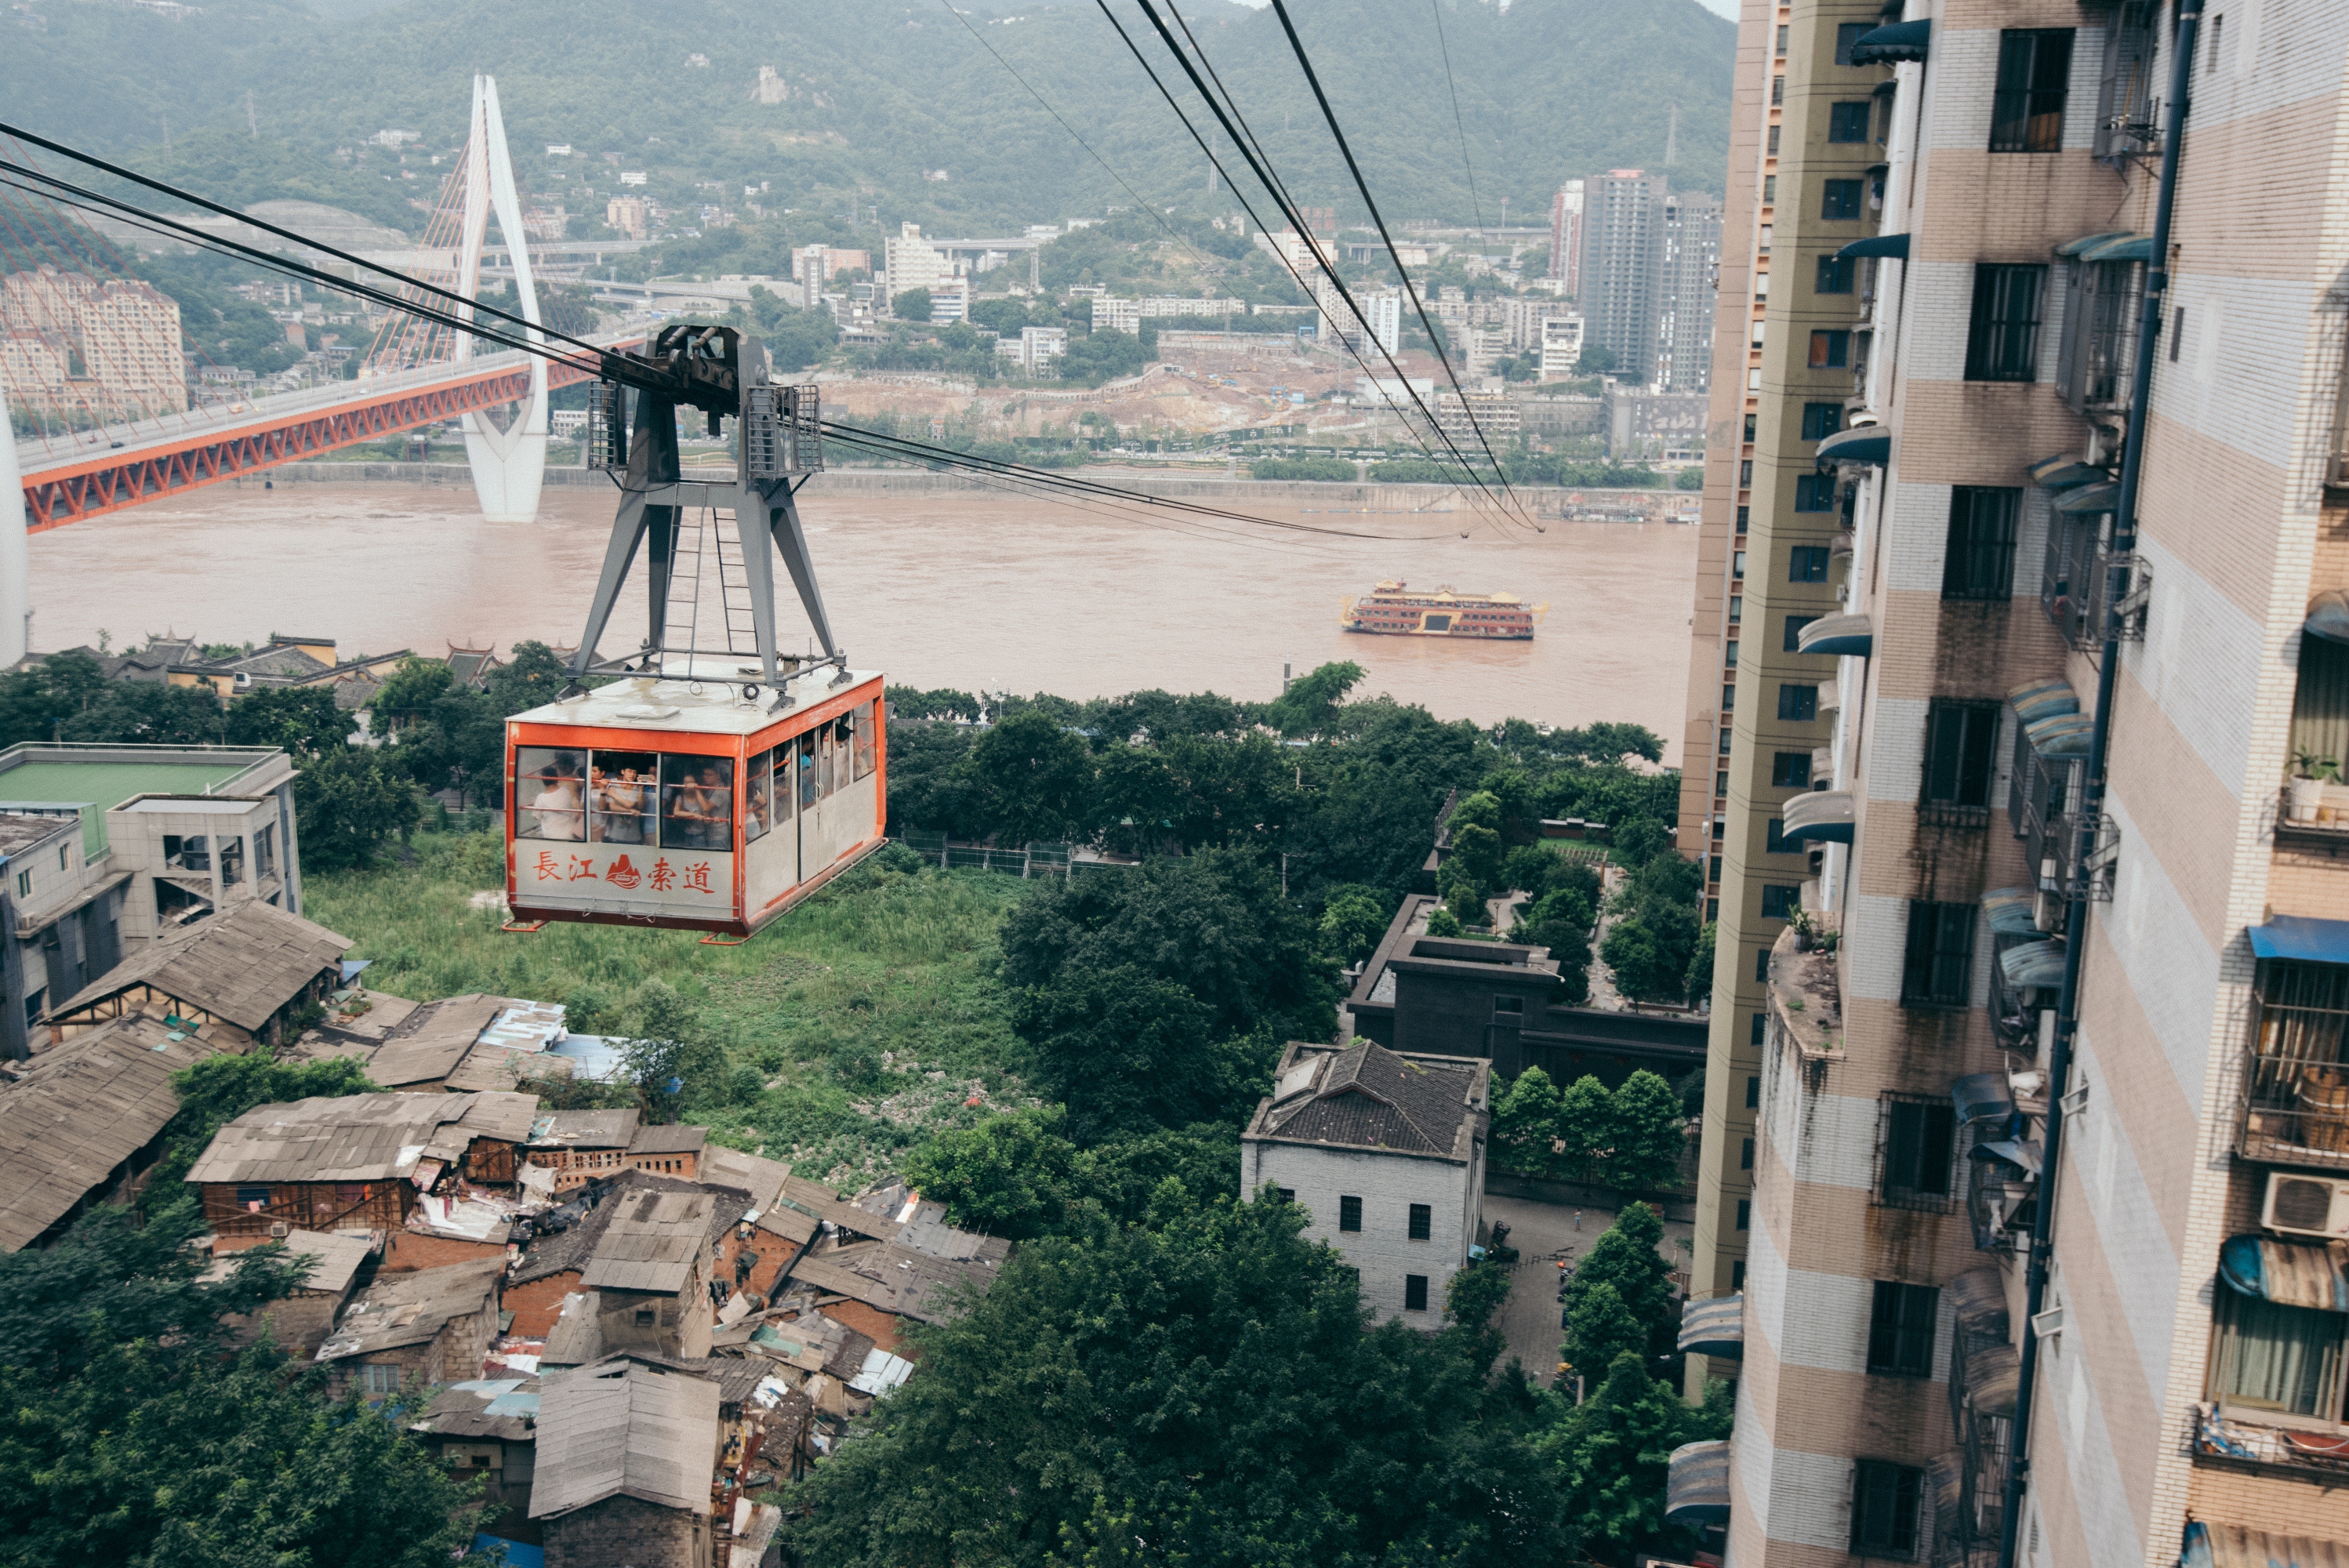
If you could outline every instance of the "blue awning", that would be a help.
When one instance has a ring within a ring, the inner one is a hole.
[[[2081,260],[2091,263],[2134,262],[2149,262],[2152,258],[2152,241],[2150,235],[2128,233],[2109,237],[2093,248],[2081,253]]]
[[[2104,469],[2089,465],[2071,455],[2060,455],[2034,462],[2026,472],[2033,486],[2052,490],[2066,489],[2104,480],[2110,477]]]
[[[2025,888],[2006,888],[1984,893],[1982,903],[1992,933],[2001,934],[2027,935],[2036,933],[2036,900],[2033,892]]]
[[[1818,462],[1845,461],[1880,465],[1889,461],[1892,438],[1889,428],[1879,425],[1863,425],[1839,431],[1822,439],[1816,453]]]
[[[2015,988],[2054,988],[2062,985],[2065,964],[2064,945],[2051,939],[2017,944],[1999,954],[1999,965],[2008,985]]]
[[[1930,29],[1930,20],[1915,20],[1878,26],[1858,36],[1849,51],[1849,61],[1854,66],[1920,62],[1927,58]]]
[[[2041,757],[2085,757],[2089,750],[2094,721],[2080,710],[2079,699],[2067,682],[2058,680],[2031,684],[2013,689],[2008,696],[2032,747]]]
[[[2054,510],[2060,513],[2075,514],[2110,512],[2117,509],[2120,487],[2116,482],[2105,481],[2072,488],[2055,501]]]
[[[1975,1121],[2007,1118],[2013,1110],[2011,1092],[2006,1074],[1995,1071],[1960,1078],[1952,1084],[1951,1093],[1958,1122],[1961,1127]]]
[[[1743,1303],[1742,1293],[1707,1299],[1692,1298],[1685,1302],[1678,1342],[1680,1352],[1731,1359],[1743,1358]]]
[[[1730,1444],[1726,1439],[1682,1445],[1670,1454],[1665,1519],[1687,1524],[1716,1524],[1725,1522],[1731,1513],[1730,1469]]]
[[[2344,1276],[2344,1264],[2349,1262],[2349,1244],[2289,1243],[2254,1233],[2235,1235],[2222,1243],[2219,1266],[2220,1280],[2240,1293],[2274,1304],[2349,1313],[2349,1279]]]
[[[2319,593],[2311,600],[2303,625],[2303,633],[2332,642],[2349,644],[2349,592],[2334,589]]]
[[[1910,236],[1908,232],[1872,235],[1849,242],[1836,253],[1837,259],[1864,259],[1870,258],[1908,260]]]
[[[340,962],[340,984],[344,986],[349,986],[357,976],[371,965],[372,960],[356,960],[345,959]]]
[[[1804,654],[1868,656],[1872,648],[1872,620],[1863,614],[1824,616],[1812,621],[1798,632],[1798,651]]]
[[[1812,790],[1792,797],[1782,809],[1783,838],[1787,841],[1811,840],[1825,842],[1853,843],[1855,836],[1855,799],[1849,791]]]
[[[2106,231],[2080,237],[2056,247],[2054,253],[2060,257],[2079,257],[2109,242],[2135,238],[2134,231]]]
[[[2260,958],[2349,965],[2349,922],[2295,916],[2271,916],[2265,924],[2247,929],[2254,954]]]

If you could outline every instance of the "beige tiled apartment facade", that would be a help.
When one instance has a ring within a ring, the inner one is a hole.
[[[2246,1561],[2349,1561],[2349,786],[2292,778],[2349,764],[2349,492],[2341,417],[2349,297],[2349,5],[2318,0],[2205,0],[2146,428],[2135,554],[2126,560],[2104,817],[2089,864],[2069,854],[2096,695],[2118,472],[2174,52],[2176,1],[1946,0],[1935,6],[1752,0],[1741,33],[1682,805],[1683,843],[1705,844],[1720,923],[1693,1293],[1744,1295],[1743,1359],[1692,1358],[1692,1376],[1738,1379],[1725,1532],[1729,1563],[1996,1563],[2021,1346],[2038,1333],[2028,1489],[2014,1530],[2020,1564],[2175,1564],[2199,1532]],[[2073,903],[2086,907],[2077,1029],[2060,1159],[2046,1170],[2047,1050]],[[2035,1331],[2023,1310],[2028,1233],[2040,1205],[2053,1204],[2052,1279]]]

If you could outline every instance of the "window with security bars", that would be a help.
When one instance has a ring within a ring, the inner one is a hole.
[[[1952,1196],[1955,1142],[1954,1106],[1948,1097],[1886,1093],[1881,1101],[1876,1191],[1877,1202],[1882,1206],[1946,1212]]]
[[[2001,709],[1997,703],[1936,698],[1928,707],[1922,802],[1926,804],[1986,809],[1990,801]]]
[[[1405,1297],[1404,1305],[1406,1311],[1422,1312],[1428,1310],[1428,1276],[1409,1274],[1405,1277]]]
[[[2006,602],[2012,599],[2021,492],[2013,487],[1953,487],[1941,597],[1950,601]]]
[[[2051,152],[2060,150],[2075,35],[2068,29],[2010,29],[2002,31],[1990,143],[1992,152]]]
[[[1850,1549],[1855,1554],[1908,1559],[1916,1557],[1920,1543],[1920,1517],[1924,1471],[1883,1460],[1859,1460],[1855,1466]]]
[[[2036,360],[2047,269],[2044,264],[1976,263],[1964,379],[1971,381],[2032,381],[2037,377]]]
[[[1362,1228],[1362,1201],[1360,1196],[1341,1195],[1340,1202],[1340,1213],[1339,1229],[1342,1232],[1361,1232]]]
[[[1408,1239],[1414,1241],[1428,1241],[1432,1235],[1432,1206],[1425,1204],[1410,1204],[1408,1211]]]
[[[1900,1002],[1903,1006],[1923,1008],[1961,1008],[1970,1001],[1976,918],[1980,910],[1977,904],[1910,900]]]
[[[1884,1281],[1874,1282],[1866,1370],[1871,1374],[1921,1377],[1931,1377],[1938,1303],[1938,1287]]]

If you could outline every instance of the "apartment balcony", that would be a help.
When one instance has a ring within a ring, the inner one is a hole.
[[[2273,831],[2278,847],[2337,855],[2349,851],[2349,785],[2298,779],[2279,791]]]
[[[2349,1435],[2335,1429],[2308,1429],[2282,1424],[2264,1412],[2249,1412],[2220,1403],[2199,1404],[2193,1442],[2194,1461],[2240,1464],[2300,1477],[2329,1486],[2349,1483]]]
[[[1844,1028],[1837,957],[1840,931],[1831,915],[1808,913],[1780,934],[1771,951],[1768,970],[1768,1004],[1774,1033],[1806,1060],[1840,1057],[1843,1053]]]
[[[2109,521],[2118,502],[2118,484],[2106,481],[2067,490],[2056,500],[2050,522],[2040,596],[2043,612],[2074,650],[2091,653],[2103,645],[2112,611],[2118,614],[2118,636],[2125,641],[2142,641],[2150,593],[2150,568],[2134,552],[2111,548]]]
[[[2063,327],[2056,381],[2066,402],[2083,418],[2114,427],[2124,421],[2132,392],[2138,338],[2138,314],[2150,244],[2150,237],[2127,231],[2087,235],[2057,248],[2057,255],[2064,259]]]
[[[2250,1161],[2349,1171],[2349,922],[2277,917],[2248,933],[2259,962],[2254,984],[2251,1026],[2244,1051],[2239,1091],[2238,1152]]]

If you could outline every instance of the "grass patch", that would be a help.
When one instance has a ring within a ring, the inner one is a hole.
[[[626,1033],[636,990],[657,977],[684,995],[728,1060],[722,1082],[696,1086],[685,1119],[711,1128],[716,1139],[793,1162],[807,1176],[846,1183],[889,1167],[899,1151],[939,1128],[977,1119],[962,1101],[979,1090],[996,1106],[1030,1102],[1019,1078],[1021,1046],[1010,1029],[998,968],[997,930],[1028,884],[999,873],[928,870],[910,876],[868,865],[826,888],[745,944],[702,945],[696,934],[556,923],[533,934],[504,934],[497,909],[471,907],[471,895],[494,884],[497,839],[487,835],[418,835],[412,862],[306,878],[305,914],[355,941],[352,955],[376,961],[365,978],[371,988],[423,1001],[475,991],[566,1003],[580,1031]]]

